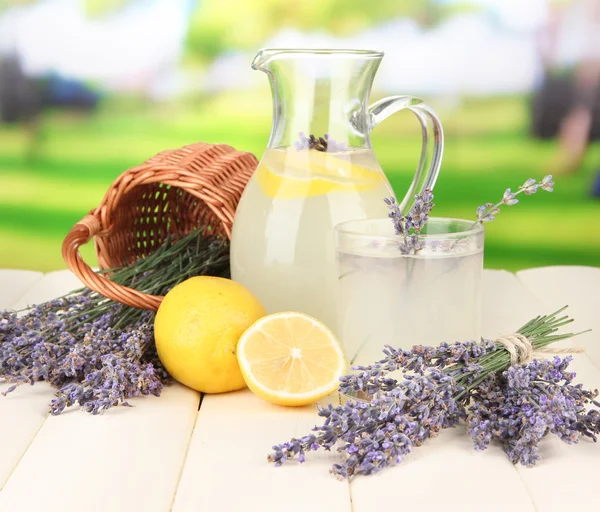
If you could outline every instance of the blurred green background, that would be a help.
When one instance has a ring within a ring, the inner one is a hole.
[[[546,77],[555,72],[536,54],[511,62],[525,48],[536,50],[539,32],[557,7],[547,1],[531,1],[535,8],[520,7],[521,19],[498,1],[375,1],[367,12],[362,1],[324,0],[317,2],[294,2],[274,0],[128,1],[34,2],[0,1],[0,52],[10,56],[20,54],[23,72],[36,89],[54,84],[54,96],[47,94],[32,108],[0,124],[0,267],[46,270],[64,268],[59,246],[68,230],[100,201],[107,188],[121,172],[162,150],[197,141],[223,142],[261,156],[268,140],[272,108],[267,78],[249,69],[253,54],[262,46],[348,46],[377,49],[383,46],[389,63],[375,83],[372,100],[397,92],[422,96],[438,111],[446,131],[446,147],[441,174],[435,190],[435,215],[474,218],[476,206],[500,199],[505,188],[515,189],[529,177],[542,178],[562,158],[555,136],[541,138],[532,135],[532,106]],[[591,194],[596,172],[600,170],[600,144],[590,142],[575,172],[555,175],[555,193],[539,192],[502,211],[495,222],[486,225],[485,265],[489,268],[517,269],[554,264],[600,265],[600,201]],[[372,136],[376,154],[399,196],[403,195],[412,177],[420,149],[420,130],[411,114],[399,114],[382,123]],[[107,36],[108,43],[68,41],[39,44],[40,36],[24,37],[34,32],[36,19],[54,27],[48,16],[59,16],[65,28],[73,22],[73,34],[89,34],[89,26]],[[450,30],[458,20],[487,24],[500,35],[492,55],[459,53],[474,40]],[[417,54],[420,43],[432,60],[408,59],[412,46],[395,47],[393,22],[408,22],[420,32],[414,43]],[[456,63],[443,70],[444,54],[439,48],[455,43]],[[577,62],[558,68],[562,76],[573,76]],[[83,103],[66,101],[80,90],[90,95]],[[34,21],[15,26],[15,12],[32,17]],[[86,261],[95,264],[92,246],[83,251]],[[77,16],[63,16],[75,4]],[[514,68],[515,80],[504,80]],[[2,27],[12,29],[12,41]]]

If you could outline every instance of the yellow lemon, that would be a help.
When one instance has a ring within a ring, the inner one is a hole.
[[[346,365],[342,350],[335,336],[324,324],[309,316],[299,313],[287,312],[266,316],[254,323],[241,337],[238,346],[238,359],[242,373],[248,386],[257,396],[276,404],[290,406],[300,406],[314,403],[338,389],[340,375],[344,374]]]
[[[165,297],[156,315],[154,329],[156,345],[159,357],[167,370],[176,380],[197,391],[209,393],[217,393],[236,390],[246,386],[240,370],[236,355],[238,341],[243,332],[258,319],[267,313],[258,300],[243,286],[228,279],[205,276],[201,276],[188,279],[173,288]]]
[[[384,174],[378,170],[366,168],[334,154],[317,151],[298,151],[292,149],[287,151],[269,150],[265,154],[261,163],[255,173],[255,178],[267,197],[276,197],[280,199],[291,199],[315,196],[336,192],[352,192],[370,190],[380,186],[385,180]]]

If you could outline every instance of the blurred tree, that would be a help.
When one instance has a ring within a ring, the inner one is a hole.
[[[1,11],[10,7],[25,5],[32,4],[36,3],[39,0],[0,0],[0,11]]]
[[[131,0],[81,0],[85,12],[91,16],[100,16],[111,13],[127,4]],[[41,2],[41,0],[0,0],[0,11],[11,7],[24,6]]]
[[[435,0],[390,0],[371,2],[367,8],[365,0],[328,0],[308,1],[296,0],[200,0],[191,18],[187,42],[187,50],[191,56],[202,59],[210,59],[227,50],[255,48],[276,30],[283,27],[292,27],[304,30],[312,30],[325,29],[337,35],[345,35],[367,27],[374,23],[403,16],[409,16],[425,25],[437,22],[450,13],[470,7],[468,1],[447,5]]]
[[[129,0],[83,0],[83,3],[85,11],[88,15],[94,17],[98,17],[110,14],[127,4]]]
[[[278,29],[284,27],[291,27],[303,30],[326,30],[337,35],[347,35],[382,21],[404,16],[413,18],[423,26],[433,25],[453,13],[480,8],[481,4],[472,0],[457,0],[451,3],[440,0],[380,0],[367,4],[366,0],[321,0],[315,1],[293,0],[196,0],[197,6],[191,16],[186,47],[189,56],[195,59],[210,60],[226,50],[255,48]],[[79,0],[90,17],[99,17],[111,14],[136,0]],[[38,3],[42,0],[0,0],[0,10],[16,6]]]

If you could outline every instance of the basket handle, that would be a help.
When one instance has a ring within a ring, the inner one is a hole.
[[[76,223],[67,235],[62,244],[62,256],[68,267],[82,282],[85,286],[110,299],[125,305],[147,310],[156,311],[163,300],[162,296],[145,294],[129,287],[123,286],[115,283],[101,274],[94,272],[85,262],[79,252],[79,248],[87,243],[95,236],[100,234],[102,225],[97,216],[93,214],[89,214],[80,221]]]

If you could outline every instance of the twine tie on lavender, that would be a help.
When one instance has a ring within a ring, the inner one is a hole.
[[[539,354],[556,355],[565,354],[584,353],[584,347],[556,348],[543,347],[541,348],[534,348],[528,338],[518,333],[507,334],[494,340],[497,343],[501,344],[510,355],[512,365],[529,362],[535,354]]]

